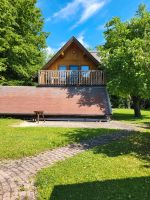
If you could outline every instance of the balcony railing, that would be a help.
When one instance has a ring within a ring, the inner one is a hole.
[[[62,71],[56,70],[40,70],[38,76],[38,83],[39,85],[48,86],[58,86],[77,85],[104,85],[105,83],[104,72],[99,70],[78,71],[66,70]]]

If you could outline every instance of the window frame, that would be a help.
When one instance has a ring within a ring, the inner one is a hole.
[[[79,65],[71,64],[73,65],[69,65],[69,69],[72,71],[79,71],[80,66]],[[75,70],[71,69],[71,67],[77,67],[77,69]]]
[[[91,68],[87,65],[81,65],[80,67],[81,71],[89,71],[90,69]],[[88,69],[83,70],[82,67],[88,67]]]
[[[65,65],[59,65],[58,68],[59,71],[66,71],[67,69],[67,66]],[[65,67],[66,69],[60,69],[60,67]]]

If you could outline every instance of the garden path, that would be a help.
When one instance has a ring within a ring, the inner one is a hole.
[[[143,125],[136,124],[136,125],[134,124],[123,122],[113,120],[108,122],[100,122],[93,119],[89,120],[87,119],[83,121],[84,120],[80,120],[79,122],[79,119],[74,121],[70,121],[69,118],[67,122],[66,118],[64,121],[45,121],[47,122],[40,121],[39,123],[30,121],[24,121],[18,124],[19,123],[12,125],[15,127],[58,127],[75,128],[105,128],[114,129],[131,130],[141,130],[139,129],[144,128]]]
[[[41,170],[43,168],[45,168],[54,164],[59,161],[60,161],[64,160],[84,151],[94,147],[98,145],[102,145],[126,137],[132,133],[132,132],[128,130],[132,130],[135,129],[135,125],[131,127],[126,125],[126,127],[122,127],[123,129],[127,129],[127,131],[126,132],[122,132],[118,131],[112,134],[103,135],[87,141],[76,144],[71,144],[67,146],[48,151],[39,154],[35,156],[22,158],[23,159],[13,160],[9,160],[1,161],[0,164],[0,200],[32,200],[36,199],[36,189],[34,185],[34,178],[37,172]]]

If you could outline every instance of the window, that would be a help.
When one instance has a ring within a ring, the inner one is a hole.
[[[79,67],[76,65],[70,65],[70,82],[76,84],[78,83],[78,73]]]
[[[86,66],[81,66],[81,71],[84,71],[82,73],[82,77],[87,78],[85,77],[89,77],[90,73],[89,70],[89,66],[84,65]],[[87,71],[87,72],[86,73],[86,71]]]
[[[59,65],[59,70],[67,70],[67,67],[65,65],[61,65],[60,67]]]
[[[78,71],[78,66],[76,65],[70,65],[70,70],[76,71],[77,69]]]
[[[89,66],[81,66],[81,70],[84,71],[85,71],[89,70]]]
[[[65,72],[67,69],[68,68],[64,65],[60,65],[59,68],[60,72],[61,71],[63,72],[59,73],[59,77],[61,81],[65,81],[66,79],[66,72]]]

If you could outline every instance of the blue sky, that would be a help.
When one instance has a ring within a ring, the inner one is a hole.
[[[150,11],[150,0],[38,0],[37,5],[41,10],[45,20],[44,31],[51,33],[47,40],[47,44],[48,48],[47,49],[48,53],[52,53],[57,51],[70,37],[75,36],[83,45],[87,47],[94,48],[98,45],[104,43],[103,30],[104,32],[104,24],[108,21],[115,16],[119,16],[123,21],[131,18],[135,13],[139,4],[141,3],[145,3]]]

